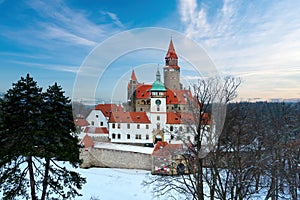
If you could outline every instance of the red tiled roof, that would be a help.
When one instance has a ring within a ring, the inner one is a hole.
[[[88,126],[89,124],[87,120],[82,118],[77,118],[79,119],[75,119],[74,122],[76,126],[81,126],[79,127],[84,126]]]
[[[123,112],[123,109],[121,105],[111,104],[97,104],[99,105],[95,106],[94,110],[99,110],[103,112],[101,113],[103,113],[105,117],[110,117],[110,113],[113,112]]]
[[[190,113],[178,113],[168,112],[167,115],[167,124],[185,124],[192,123],[194,122],[194,118],[192,114]]]
[[[132,70],[131,76],[131,80],[136,81],[137,81],[137,80],[134,70]]]
[[[168,156],[173,155],[177,153],[181,153],[185,152],[183,150],[183,144],[168,144],[168,142],[165,146],[165,144],[159,146],[157,149],[155,148],[152,154],[152,156]],[[157,144],[158,146],[158,143]]]
[[[184,124],[195,123],[195,118],[192,113],[185,113],[187,112],[178,113],[168,112],[167,115],[167,124]],[[210,116],[208,113],[204,113],[202,117],[202,121],[201,124],[204,125],[206,124],[207,125],[211,123]]]
[[[105,127],[86,127],[84,130],[85,133],[89,133],[102,134],[108,134],[108,129]]]
[[[171,38],[170,42],[167,54],[166,53],[166,58],[173,58],[178,59],[178,57],[175,51],[175,49]]]
[[[165,146],[169,143],[168,142],[162,141],[158,141],[155,146],[152,154],[156,151],[160,149],[160,148]]]
[[[81,140],[79,144],[84,146],[86,148],[95,146],[94,145],[94,143],[91,137],[86,134],[82,140]]]
[[[188,90],[173,90],[167,89],[166,96],[166,103],[169,104],[188,104],[187,99],[191,99],[192,97],[192,95],[190,91]],[[140,84],[136,89],[136,98],[139,99],[148,99],[151,97],[151,93],[150,93],[152,85],[148,84]]]
[[[140,84],[136,89],[136,98],[139,99],[150,98],[150,92],[152,85],[148,84]]]
[[[108,122],[115,123],[150,123],[150,121],[148,117],[145,112],[114,112],[110,118],[110,121]]]
[[[192,98],[192,93],[188,90],[172,90],[168,89],[166,93],[166,103],[169,104],[186,104],[188,103],[187,100]]]

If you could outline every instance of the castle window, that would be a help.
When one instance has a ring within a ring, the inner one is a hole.
[[[170,126],[170,131],[173,131],[173,126]]]
[[[143,111],[143,108],[140,108],[140,111]]]
[[[121,124],[119,122],[118,124],[118,129],[122,128],[121,127]]]
[[[160,111],[160,107],[158,105],[157,110],[158,111]]]
[[[157,116],[157,120],[159,121],[160,120],[160,116]]]
[[[146,140],[149,140],[149,135],[147,134],[146,136]]]
[[[137,129],[140,129],[140,124],[137,124]]]
[[[181,125],[179,128],[179,131],[182,131],[183,130]]]
[[[94,126],[94,121],[91,121],[91,125]]]
[[[146,125],[146,129],[149,129],[149,125],[147,123]]]
[[[112,135],[112,139],[115,139],[116,138],[116,134],[114,132]]]
[[[121,139],[121,134],[116,135],[118,136],[118,139]]]
[[[130,137],[130,134],[127,134],[127,138],[129,141]]]
[[[160,130],[160,124],[158,122],[157,126],[157,130]]]
[[[115,124],[113,122],[112,126],[113,130],[115,128]]]
[[[141,134],[136,134],[135,137],[135,139],[141,139]]]
[[[103,126],[103,122],[101,120],[100,125],[101,126]]]
[[[128,123],[127,125],[127,129],[130,129],[130,124]]]
[[[98,116],[100,115],[96,115],[96,118],[100,117]]]

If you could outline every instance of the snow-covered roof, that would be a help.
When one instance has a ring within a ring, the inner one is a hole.
[[[130,145],[121,144],[109,143],[99,142],[95,142],[94,147],[95,148],[99,148],[115,150],[126,151],[141,153],[148,154],[152,154],[153,150],[153,148],[147,147],[136,146]]]

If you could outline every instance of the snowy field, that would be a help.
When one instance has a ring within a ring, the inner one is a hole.
[[[102,200],[143,200],[152,200],[154,199],[151,192],[151,189],[143,187],[142,184],[143,180],[150,174],[150,171],[126,169],[99,168],[91,168],[89,169],[78,169],[82,176],[87,177],[87,182],[81,191],[82,197],[78,197],[75,199],[84,200],[88,200],[92,197]]]

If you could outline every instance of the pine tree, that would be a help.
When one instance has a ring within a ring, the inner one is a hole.
[[[43,108],[43,129],[45,132],[45,138],[42,149],[45,149],[45,157],[44,155],[45,163],[42,196],[42,200],[46,199],[46,197],[50,195],[51,191],[56,192],[58,188],[68,187],[69,191],[66,193],[62,191],[59,195],[64,198],[74,197],[79,195],[77,189],[80,189],[82,185],[85,181],[78,173],[66,170],[66,168],[59,166],[60,161],[69,161],[73,167],[77,167],[80,162],[79,157],[79,150],[77,145],[78,141],[76,136],[69,134],[75,131],[75,126],[73,120],[71,103],[69,99],[65,97],[61,87],[56,83],[48,88],[46,93],[44,93],[45,105]],[[47,191],[47,187],[49,184],[49,191]]]
[[[75,130],[73,122],[70,100],[63,95],[62,88],[56,84],[48,89],[46,93],[42,93],[42,90],[28,73],[26,77],[13,84],[12,90],[10,88],[1,100],[0,98],[0,145],[1,149],[0,154],[0,184],[4,199],[13,199],[18,196],[24,196],[27,200],[30,196],[32,200],[38,199],[37,195],[41,193],[41,199],[45,199],[53,195],[60,198],[70,198],[79,195],[77,189],[80,189],[85,180],[77,173],[67,170],[65,165],[61,167],[62,161],[68,161],[73,167],[77,167],[79,163],[79,153],[76,136],[70,133]],[[30,195],[28,193],[28,186],[30,186]]]

